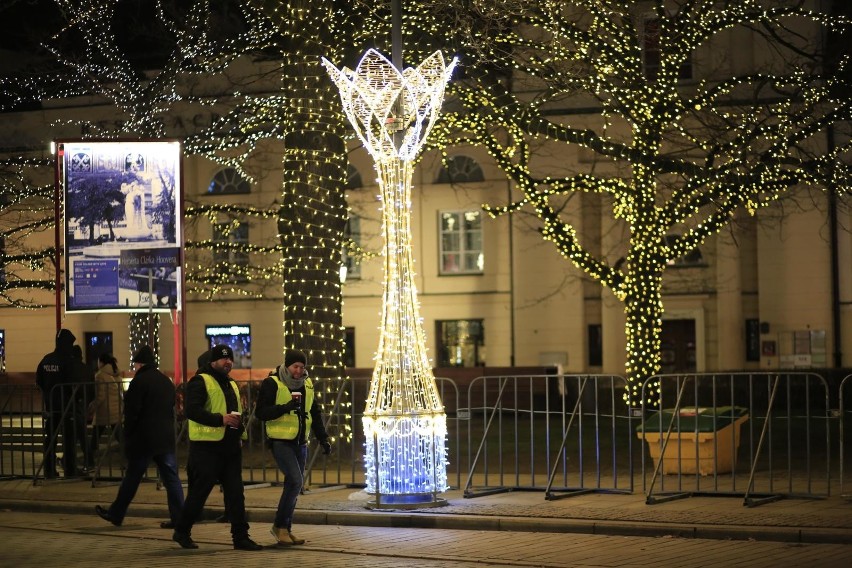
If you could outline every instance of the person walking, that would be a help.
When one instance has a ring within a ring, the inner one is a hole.
[[[70,330],[62,328],[56,333],[54,350],[44,356],[38,365],[36,373],[36,382],[42,396],[45,439],[44,444],[44,458],[42,466],[46,478],[53,479],[58,476],[56,458],[56,446],[60,431],[62,432],[63,450],[63,465],[65,478],[76,476],[76,433],[70,407],[65,409],[66,404],[71,400],[71,390],[65,386],[73,380],[73,346],[76,338]]]
[[[231,526],[231,533],[234,549],[245,550],[260,550],[264,548],[249,538],[249,525],[246,519],[242,470],[242,440],[247,438],[242,421],[242,407],[238,385],[229,375],[232,368],[234,355],[232,349],[226,345],[217,345],[210,350],[210,361],[186,384],[185,399],[185,413],[189,423],[189,435],[190,443],[187,470],[189,478],[189,488],[185,505],[176,523],[172,539],[183,548],[194,549],[198,547],[191,537],[192,526],[201,513],[208,497],[217,482],[222,484],[225,506]]]
[[[132,358],[136,372],[128,387],[124,400],[124,424],[123,428],[128,466],[115,499],[108,509],[97,504],[96,513],[103,519],[117,526],[121,525],[151,460],[155,462],[161,479],[166,491],[170,520],[161,524],[165,528],[173,527],[184,504],[183,489],[178,474],[175,450],[175,388],[171,379],[158,370],[152,349],[147,345],[141,347]]]
[[[274,458],[285,480],[271,532],[280,545],[300,545],[305,543],[304,539],[296,537],[292,532],[292,520],[298,497],[303,488],[309,430],[317,437],[325,455],[330,454],[331,446],[315,396],[314,387],[306,369],[307,359],[305,353],[288,348],[285,353],[283,364],[271,372],[261,385],[255,410],[255,417],[264,422],[266,436]]]
[[[95,376],[95,395],[87,409],[87,415],[91,418],[92,432],[89,447],[89,452],[93,466],[96,465],[100,439],[104,433],[110,432],[113,436],[121,421],[122,411],[122,385],[116,358],[111,353],[102,353],[99,357],[99,369]]]

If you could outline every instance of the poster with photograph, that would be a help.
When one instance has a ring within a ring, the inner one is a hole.
[[[181,147],[178,141],[64,141],[58,143],[60,175],[64,193],[65,312],[142,311],[166,311],[180,306],[180,278],[181,222],[180,213]],[[140,261],[154,258],[163,262]]]

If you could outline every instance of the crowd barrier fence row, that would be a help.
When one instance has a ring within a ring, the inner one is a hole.
[[[435,379],[447,412],[448,481],[470,498],[511,490],[541,491],[546,499],[559,499],[590,492],[632,493],[641,487],[648,505],[693,495],[741,497],[745,505],[754,506],[780,498],[823,498],[838,490],[846,494],[851,422],[849,415],[850,376],[833,386],[818,374],[807,372],[663,374],[649,378],[641,387],[641,401],[630,400],[625,378],[613,375],[507,375],[478,377],[465,384],[446,378]],[[44,412],[41,394],[34,385],[0,385],[0,478],[32,478],[35,483],[52,483],[52,468],[58,466],[61,478],[89,478],[93,485],[119,482],[124,472],[123,445],[120,424],[88,424],[88,405],[101,394],[92,383],[64,385],[52,393],[53,413]],[[342,389],[327,389],[326,428],[333,437],[332,454],[324,457],[312,440],[306,481],[310,486],[364,486],[362,413],[370,377],[351,377]],[[262,424],[252,414],[261,380],[240,381],[248,435],[242,455],[246,488],[284,482],[266,445]],[[185,464],[188,447],[187,421],[178,414],[176,444],[179,464]],[[64,472],[65,453],[75,451],[77,471]],[[120,409],[121,397],[106,402]],[[56,447],[55,466],[48,449]],[[148,473],[154,481],[157,473],[152,467]]]

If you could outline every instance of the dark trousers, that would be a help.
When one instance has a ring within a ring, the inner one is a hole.
[[[44,472],[47,477],[52,477],[56,475],[56,450],[57,442],[60,432],[62,436],[62,448],[63,452],[62,463],[66,478],[76,475],[77,470],[76,459],[77,429],[73,415],[69,413],[63,416],[61,411],[46,411],[44,419],[45,440],[44,445]]]
[[[241,451],[239,446],[229,452],[216,442],[191,442],[187,468],[189,483],[188,493],[180,516],[175,526],[175,532],[189,535],[195,520],[199,518],[209,495],[217,483],[221,483],[224,495],[224,503],[231,526],[232,539],[236,541],[248,537],[249,526],[246,520],[241,458]]]
[[[165,453],[152,456],[133,456],[128,458],[128,467],[120,486],[115,500],[109,508],[109,514],[114,520],[122,521],[126,515],[128,508],[137,491],[141,481],[151,460],[155,462],[167,494],[167,501],[171,521],[176,522],[183,507],[184,501],[183,489],[178,474],[176,457],[174,453]]]

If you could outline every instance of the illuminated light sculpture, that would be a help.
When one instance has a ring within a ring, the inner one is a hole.
[[[379,344],[363,421],[366,439],[365,458],[367,492],[376,496],[375,507],[420,507],[447,504],[436,495],[447,489],[446,415],[427,356],[414,279],[410,223],[412,174],[415,160],[440,111],[446,84],[456,63],[454,58],[448,65],[440,52],[435,52],[417,67],[400,70],[378,52],[371,49],[365,53],[354,71],[347,68],[338,69],[324,58],[323,63],[339,90],[344,111],[375,163],[381,189],[385,263],[382,315]]]

